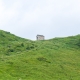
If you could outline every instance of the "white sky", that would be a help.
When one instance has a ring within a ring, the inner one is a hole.
[[[0,29],[3,30],[8,31],[18,36],[29,39],[34,40],[36,39],[36,35],[38,34],[43,35],[48,39],[56,37],[63,37],[75,35],[80,34],[80,0],[0,0]]]

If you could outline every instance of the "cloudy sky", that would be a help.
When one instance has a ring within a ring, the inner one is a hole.
[[[43,35],[48,39],[56,37],[63,37],[75,35],[80,34],[80,0],[0,0],[0,29],[3,30],[10,32],[18,36],[29,39],[34,40],[36,39],[36,35],[38,34]]]

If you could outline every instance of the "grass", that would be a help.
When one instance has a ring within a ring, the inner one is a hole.
[[[48,40],[40,41],[33,41],[24,39],[16,36],[8,32],[7,32],[0,30],[0,80],[79,80],[80,78],[80,35],[74,36],[63,38],[56,38]]]

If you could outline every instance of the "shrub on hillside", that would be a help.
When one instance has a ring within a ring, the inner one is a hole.
[[[43,57],[38,57],[37,60],[49,63],[52,63],[45,58]]]
[[[8,48],[8,52],[14,52],[14,49],[10,48],[9,50]]]

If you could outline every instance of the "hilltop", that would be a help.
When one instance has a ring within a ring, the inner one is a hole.
[[[1,30],[0,31],[0,80],[79,80],[80,78],[80,35],[73,36],[62,38],[55,38],[47,40],[37,41],[33,41],[26,39],[18,37],[14,35],[9,32],[8,32]]]

